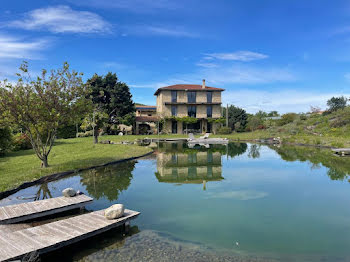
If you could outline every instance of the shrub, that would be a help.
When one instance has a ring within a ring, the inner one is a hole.
[[[0,128],[0,155],[3,155],[10,149],[12,141],[12,135],[11,130],[7,127],[3,128]]]
[[[29,137],[25,134],[23,134],[19,133],[15,135],[13,141],[13,148],[11,148],[15,151],[31,149],[32,147]]]
[[[77,135],[77,137],[88,137],[93,135],[93,130],[89,130],[91,131],[81,132],[80,131]]]
[[[283,115],[282,114],[282,118],[278,120],[277,124],[280,126],[282,126],[292,122],[296,119],[297,115],[296,113],[288,113]]]
[[[217,132],[219,134],[230,134],[232,133],[232,129],[229,127],[220,127]]]
[[[76,136],[76,127],[73,125],[69,125],[71,126],[65,126],[58,128],[57,133],[57,138],[61,138],[65,139],[70,138],[75,138]]]
[[[305,114],[301,114],[300,116],[300,120],[304,121],[307,120],[307,116]]]

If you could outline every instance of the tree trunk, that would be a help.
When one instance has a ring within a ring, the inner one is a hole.
[[[97,128],[95,127],[93,132],[94,140],[94,144],[98,144],[98,138],[99,134]]]
[[[44,168],[45,168],[49,167],[48,160],[48,156],[46,155],[44,155],[42,161],[42,165],[40,165]]]

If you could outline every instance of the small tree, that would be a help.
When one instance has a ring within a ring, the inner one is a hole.
[[[242,109],[238,107],[232,105],[228,107],[228,125],[231,129],[235,131],[240,132],[244,131],[247,125],[248,116],[245,110]],[[224,117],[226,117],[226,109],[224,109]]]
[[[81,125],[81,128],[86,131],[87,130],[93,130],[94,144],[98,144],[98,137],[100,133],[100,130],[104,128],[107,124],[109,119],[108,114],[107,114],[101,110],[94,110],[94,112],[86,116],[83,121]]]
[[[23,129],[28,137],[37,156],[42,162],[42,167],[49,167],[48,158],[54,143],[58,127],[63,124],[72,123],[82,116],[90,102],[86,98],[88,93],[86,87],[82,82],[81,75],[74,71],[70,71],[68,63],[64,63],[63,69],[53,70],[48,74],[46,70],[42,70],[41,76],[34,79],[30,76],[27,63],[25,61],[21,66],[18,80],[16,84],[11,84],[5,80],[0,83],[0,113],[4,114],[10,122]]]
[[[341,109],[345,108],[347,103],[347,99],[343,96],[339,97],[333,97],[327,101],[327,104],[329,108],[329,111],[333,112],[338,110]]]

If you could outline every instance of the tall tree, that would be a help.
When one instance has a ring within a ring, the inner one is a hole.
[[[28,69],[28,65],[25,61],[21,66],[18,80],[16,84],[12,84],[6,81],[0,81],[0,115],[4,114],[7,118],[9,122],[23,129],[26,134],[29,138],[35,153],[42,162],[43,167],[49,167],[48,158],[54,143],[58,127],[64,124],[75,122],[77,118],[81,118],[85,112],[90,102],[86,98],[89,93],[81,78],[81,74],[79,74],[75,71],[70,71],[68,63],[64,63],[62,69],[52,70],[48,74],[46,70],[42,70],[42,74],[34,79],[31,78]]]
[[[329,108],[329,110],[333,112],[338,110],[341,109],[345,108],[347,103],[347,98],[346,98],[343,96],[339,97],[333,97],[327,101],[327,104]]]
[[[247,124],[248,116],[245,110],[241,108],[232,105],[228,107],[228,126],[233,130],[239,132],[243,132],[245,129]],[[224,117],[226,117],[226,109],[224,109]]]
[[[134,120],[134,116],[135,108],[129,88],[125,83],[119,81],[116,74],[109,72],[106,76],[101,76],[96,74],[86,82],[91,88],[92,92],[91,93],[92,100],[95,105],[98,109],[103,111],[108,114],[110,124],[116,124],[123,123],[121,124],[131,125]]]

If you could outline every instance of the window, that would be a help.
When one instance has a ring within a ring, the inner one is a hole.
[[[196,101],[196,92],[194,91],[189,91],[191,92],[187,92],[188,102],[189,103],[195,103]]]
[[[172,116],[177,116],[177,106],[174,106],[174,104],[171,108],[171,112]]]
[[[196,106],[188,106],[188,116],[191,117],[196,117]]]
[[[207,106],[207,117],[210,117],[211,119],[212,115],[212,106]]]
[[[207,101],[208,103],[212,103],[212,94],[214,94],[210,91],[208,91],[207,94]]]
[[[171,102],[177,102],[177,91],[171,91]]]

